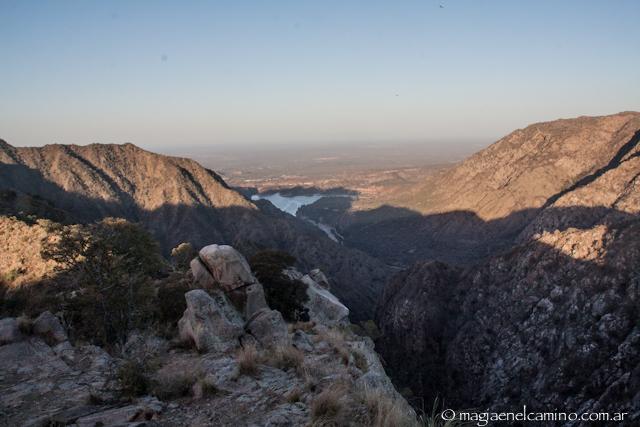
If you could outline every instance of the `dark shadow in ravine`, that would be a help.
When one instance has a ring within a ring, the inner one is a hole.
[[[640,269],[640,216],[609,210],[605,226],[594,233],[589,230],[578,240],[552,246],[540,240],[531,240],[473,267],[459,268],[437,262],[417,263],[410,269],[397,274],[385,288],[376,316],[382,335],[375,345],[386,362],[386,368],[399,389],[412,390],[408,397],[415,407],[429,412],[435,399],[445,402],[445,409],[483,408],[498,412],[512,410],[526,404],[529,411],[552,411],[558,409],[569,412],[592,411],[637,413],[640,408],[636,393],[640,388],[639,364],[640,316],[637,300]],[[581,218],[590,214],[601,215],[605,208],[587,209],[573,208],[571,213]],[[599,245],[593,242],[604,228],[602,256],[591,259]]]

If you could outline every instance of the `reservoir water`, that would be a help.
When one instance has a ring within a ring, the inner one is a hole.
[[[251,200],[268,200],[277,208],[284,212],[288,213],[293,216],[296,216],[297,210],[303,206],[312,204],[322,198],[328,196],[322,195],[300,196],[284,196],[279,193],[261,195],[258,194],[251,196]],[[309,219],[304,219],[308,222],[313,224],[325,233],[330,238],[335,241],[340,243],[343,237],[331,226],[313,221]],[[336,197],[336,195],[332,195],[331,197]]]
[[[311,204],[324,197],[323,195],[301,196],[283,196],[279,193],[273,193],[275,194],[259,195],[253,195],[250,200],[268,200],[279,209],[294,216],[295,216],[300,207]]]

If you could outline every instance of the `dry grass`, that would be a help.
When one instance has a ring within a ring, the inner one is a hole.
[[[219,391],[216,385],[206,380],[206,378],[198,379],[192,388],[193,392],[195,398],[203,398],[203,397],[216,395]]]
[[[304,322],[299,321],[294,323],[289,324],[288,329],[289,329],[289,333],[292,333],[296,331],[296,330],[300,330],[308,334],[313,334],[314,332],[313,328],[315,327],[316,323],[312,321]]]
[[[285,398],[288,403],[295,403],[301,401],[302,395],[303,395],[303,391],[299,388],[295,387],[297,388],[292,389],[290,392],[285,395]]]
[[[366,358],[360,351],[356,350],[355,349],[352,353],[355,362],[355,366],[364,373],[368,372],[369,368],[369,366]]]
[[[282,370],[290,369],[294,369],[299,375],[303,375],[304,371],[304,356],[303,352],[292,346],[279,346],[270,350],[266,355],[264,359],[264,363]]]
[[[345,402],[346,388],[341,385],[335,385],[324,390],[315,397],[311,404],[311,409],[312,421],[311,425],[316,427],[323,426],[342,425],[347,412]]]
[[[163,367],[157,371],[152,382],[152,393],[160,399],[168,399],[187,396],[191,393],[193,386],[204,377],[201,366],[190,361],[182,361],[184,362],[170,364]]]
[[[389,426],[398,427],[413,427],[419,424],[413,415],[402,407],[399,402],[391,398],[384,394],[379,390],[365,388],[365,390],[359,393],[360,399],[367,409],[370,421],[369,425],[373,427],[385,427]]]
[[[334,352],[338,355],[341,360],[343,364],[348,365],[350,358],[350,353],[347,345],[345,341],[344,333],[338,330],[333,329],[326,332],[320,333],[316,338],[316,342],[325,341],[332,347]]]
[[[432,409],[430,414],[425,413],[419,417],[419,421],[418,426],[423,427],[463,427],[468,426],[475,425],[473,422],[454,419],[455,420],[444,420],[441,416],[442,405],[441,407],[438,397],[436,398],[433,403]]]
[[[251,345],[247,345],[238,351],[236,360],[238,364],[238,369],[237,373],[238,377],[243,375],[252,376],[256,376],[259,371],[258,367],[260,361],[258,352],[255,346]]]

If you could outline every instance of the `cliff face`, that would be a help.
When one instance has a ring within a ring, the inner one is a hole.
[[[461,165],[471,173],[478,189],[492,189],[507,200],[491,196],[480,211],[484,216],[507,215],[500,221],[516,243],[510,250],[459,272],[443,264],[422,263],[395,277],[385,290],[376,317],[384,335],[377,344],[393,375],[427,401],[438,395],[461,407],[513,408],[523,402],[538,409],[561,408],[578,411],[628,411],[632,416],[629,426],[640,418],[640,312],[637,307],[640,300],[640,194],[640,125],[637,114],[624,114],[607,118],[555,122],[520,130]],[[514,209],[532,208],[527,217],[505,211],[509,205]],[[536,129],[555,129],[563,138],[541,135]],[[410,364],[402,363],[402,354],[416,355]],[[426,375],[410,375],[422,365],[427,367]],[[526,158],[538,158],[542,166],[533,168]],[[449,178],[463,179],[457,170]],[[491,159],[500,159],[501,167]]]
[[[261,248],[270,248],[288,251],[298,258],[300,267],[306,269],[321,268],[333,277],[335,293],[352,309],[352,315],[355,320],[372,318],[376,299],[390,272],[383,264],[359,251],[342,247],[329,239],[319,230],[301,221],[284,214],[266,203],[255,204],[228,186],[216,173],[201,166],[192,160],[158,155],[141,149],[131,144],[117,145],[94,144],[86,146],[49,145],[41,148],[16,148],[3,141],[0,147],[0,189],[6,188],[48,200],[61,210],[66,211],[69,221],[86,222],[109,216],[121,217],[144,225],[160,243],[165,254],[181,242],[189,242],[198,247],[213,241],[232,244],[249,254]]]

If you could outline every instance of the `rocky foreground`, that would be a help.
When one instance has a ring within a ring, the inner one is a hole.
[[[0,410],[3,425],[47,426],[54,425],[94,426],[206,425],[239,426],[358,425],[414,425],[415,413],[395,390],[384,370],[369,338],[354,334],[349,327],[349,310],[330,293],[326,277],[318,270],[305,275],[290,267],[283,274],[305,282],[308,300],[304,305],[310,321],[286,323],[281,313],[268,307],[263,288],[252,272],[243,256],[229,246],[212,245],[203,248],[190,265],[191,289],[184,295],[187,307],[178,323],[177,336],[164,337],[152,329],[135,331],[129,334],[125,344],[106,351],[101,347],[80,342],[71,342],[60,318],[48,311],[34,318],[8,317],[0,320]]]

